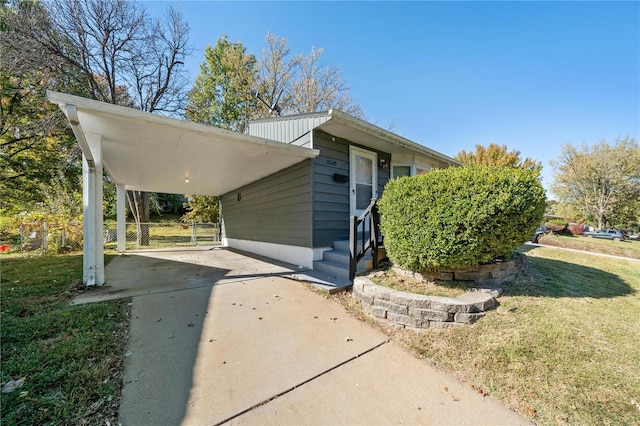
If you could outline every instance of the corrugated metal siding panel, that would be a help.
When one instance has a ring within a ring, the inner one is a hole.
[[[311,196],[311,160],[307,160],[221,197],[221,208],[224,219],[224,231],[227,238],[274,243],[306,247],[312,247],[311,232],[312,205]],[[240,201],[237,200],[240,193]]]
[[[317,126],[327,121],[330,117],[324,113],[320,115],[307,115],[287,117],[282,117],[275,119],[252,121],[249,122],[247,133],[250,135],[286,143],[292,143],[297,145],[306,146],[304,141],[298,141],[304,136]],[[308,145],[309,141],[307,137],[305,140]]]
[[[320,150],[320,155],[313,160],[313,207],[313,224],[314,228],[313,239],[314,247],[327,247],[332,245],[335,240],[349,239],[349,216],[350,212],[349,197],[349,182],[337,182],[332,178],[335,173],[349,176],[349,145],[359,146],[341,138],[335,137],[333,141],[331,136],[319,131],[314,131],[314,148]],[[390,170],[378,167],[378,192],[380,196],[390,176]],[[360,146],[360,147],[377,153],[379,159],[385,159],[387,166],[391,161],[391,155],[383,152]]]

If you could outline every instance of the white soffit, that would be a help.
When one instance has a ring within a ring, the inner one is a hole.
[[[59,105],[70,121],[77,139],[93,140],[99,137],[101,141],[103,166],[116,183],[125,185],[126,189],[154,192],[200,195],[222,195],[319,154],[317,150],[305,148],[175,119],[128,108],[61,93],[48,91],[47,96],[50,101]],[[68,115],[74,108],[77,112],[78,124]],[[79,140],[84,152],[89,147]],[[88,158],[94,154],[85,152]]]

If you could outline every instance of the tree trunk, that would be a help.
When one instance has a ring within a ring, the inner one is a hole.
[[[605,210],[603,209],[598,209],[597,213],[597,217],[598,227],[599,230],[604,229],[607,219],[605,215]]]
[[[149,219],[150,215],[149,210],[149,192],[133,191],[127,191],[127,198],[137,226],[137,246],[149,246]]]

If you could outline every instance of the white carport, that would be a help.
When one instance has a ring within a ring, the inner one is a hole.
[[[300,162],[317,156],[319,151],[233,132],[61,93],[48,91],[47,96],[50,101],[59,105],[69,121],[83,154],[83,179],[84,239],[83,282],[88,286],[104,284],[103,237],[103,221],[102,208],[103,194],[102,175],[104,169],[117,185],[118,251],[125,251],[125,190],[219,196]]]

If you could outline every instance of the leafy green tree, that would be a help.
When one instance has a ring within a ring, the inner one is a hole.
[[[189,196],[189,202],[184,205],[187,211],[180,219],[184,222],[210,222],[214,223],[219,221],[219,201],[218,197],[208,196],[196,195],[194,196]]]
[[[539,174],[542,168],[541,163],[528,157],[522,160],[520,151],[516,150],[508,151],[507,145],[498,145],[494,143],[490,143],[488,147],[476,144],[475,151],[468,152],[464,150],[460,151],[454,158],[462,163],[469,164],[512,167],[533,170]]]
[[[10,3],[2,2],[0,33],[3,63],[10,63],[18,72],[10,75],[22,75],[19,70],[41,69],[44,63],[56,82],[68,80],[74,83],[67,92],[111,103],[129,106],[150,112],[176,114],[182,110],[185,102],[188,82],[183,60],[192,52],[189,42],[189,28],[177,10],[169,8],[163,19],[151,19],[141,3],[124,0],[59,0],[51,2],[40,2],[28,0],[16,0]],[[128,199],[137,222],[149,222],[149,193],[129,190]],[[46,80],[36,84],[47,85]]]
[[[226,35],[218,39],[216,46],[205,48],[205,57],[190,94],[186,114],[189,120],[237,131],[243,131],[248,120],[276,115],[289,115],[322,111],[336,108],[360,118],[364,117],[361,107],[353,102],[340,70],[335,66],[322,63],[323,49],[313,48],[310,53],[292,56],[286,39],[267,33],[262,54],[259,58],[248,52],[241,42],[230,42]]]
[[[230,42],[226,35],[219,38],[213,48],[209,46],[205,47],[204,60],[200,67],[200,73],[195,79],[194,85],[188,96],[188,102],[185,113],[189,120],[200,123],[235,131],[242,132],[248,120],[257,114],[257,105],[254,98],[253,92],[256,86],[256,60],[253,55],[246,53],[246,48],[239,42]]]
[[[579,147],[568,144],[564,146],[558,160],[552,162],[555,172],[552,190],[558,197],[561,203],[572,205],[579,209],[600,228],[610,225],[638,223],[638,213],[640,205],[640,148],[634,137],[617,138],[615,143],[611,145],[603,140],[592,146],[583,144]]]
[[[0,179],[2,183],[0,187],[1,210],[3,215],[11,216],[35,208],[41,208],[51,190],[50,186],[62,179],[70,184],[61,186],[72,191],[78,191],[77,182],[71,178],[79,172],[79,151],[75,146],[74,139],[57,107],[46,101],[45,90],[47,86],[61,90],[75,87],[74,74],[59,75],[60,62],[48,59],[42,52],[32,49],[28,43],[18,43],[22,38],[16,34],[16,25],[24,26],[39,23],[33,30],[34,34],[40,28],[50,28],[50,22],[42,17],[47,16],[38,4],[25,3],[25,7],[30,13],[21,13],[13,3],[3,2],[0,6]],[[25,57],[32,55],[38,58],[27,62]],[[19,50],[14,47],[19,44]]]
[[[11,66],[4,55],[0,55],[0,135],[0,198],[2,202],[0,208],[3,214],[12,215],[29,210],[45,202],[52,191],[51,187],[55,182],[57,186],[56,191],[65,190],[72,192],[79,191],[79,182],[75,178],[81,172],[80,153],[62,115],[55,106],[46,101],[43,81],[55,85],[55,79],[46,68],[28,70],[20,75]]]
[[[334,66],[327,66],[321,63],[322,49],[313,48],[310,54],[291,56],[287,40],[267,33],[261,58],[257,58],[246,50],[242,42],[231,42],[226,35],[219,38],[214,47],[209,46],[205,49],[204,60],[200,66],[200,73],[195,79],[194,85],[188,96],[188,103],[185,114],[189,120],[230,130],[243,132],[249,120],[277,115],[287,115],[321,111],[335,107],[358,117],[364,117],[361,108],[353,103],[339,69]],[[191,209],[185,217],[189,220],[218,204],[217,197],[191,197],[187,206]]]

